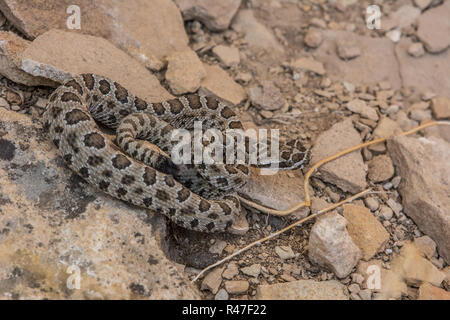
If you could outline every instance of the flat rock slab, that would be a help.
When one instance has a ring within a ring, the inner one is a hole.
[[[18,36],[12,32],[0,31],[0,74],[15,82],[30,86],[45,85],[50,86],[54,86],[57,84],[50,80],[40,77],[36,77],[27,73],[21,69],[21,57],[26,48],[29,46],[30,42]]]
[[[398,66],[394,52],[394,45],[391,40],[384,38],[375,38],[360,36],[352,32],[328,30],[324,32],[324,40],[322,44],[314,53],[314,57],[318,60],[324,63],[327,74],[331,79],[339,82],[346,81],[355,84],[366,84],[364,85],[376,84],[382,81],[389,81],[393,88],[397,89],[401,87],[401,80]],[[356,44],[362,53],[359,56],[353,59],[345,61],[339,58],[337,54],[337,45],[347,43],[350,45]]]
[[[449,97],[450,93],[450,50],[447,50],[439,54],[426,54],[418,58],[412,57],[408,54],[407,50],[412,43],[410,39],[402,39],[397,45],[395,50],[399,63],[399,68],[403,82],[403,87],[413,87],[420,88],[421,92],[430,91],[445,97]],[[449,32],[446,36],[450,37]]]
[[[261,300],[348,300],[348,297],[344,293],[345,286],[339,282],[334,280],[327,281],[299,280],[285,283],[281,283],[270,285],[261,285],[257,287],[256,299]]]
[[[450,45],[450,1],[444,1],[444,3],[437,7],[430,9],[421,15],[418,20],[418,25],[417,36],[422,41],[429,52],[436,53],[446,50]]]
[[[253,49],[265,49],[276,52],[280,53],[285,52],[283,48],[278,42],[275,37],[272,33],[266,26],[262,24],[256,19],[252,10],[248,9],[244,9],[239,11],[233,21],[232,26],[233,29],[239,32],[243,32],[245,34],[245,38],[249,45]]]
[[[32,75],[43,77],[61,83],[67,80],[74,75],[84,73],[93,73],[105,76],[117,82],[139,97],[150,102],[158,102],[173,98],[160,84],[156,77],[140,63],[104,39],[96,37],[57,30],[50,30],[37,38],[26,48],[22,55],[21,69]]]
[[[448,160],[450,156],[450,144],[441,139],[433,137],[429,138],[416,138],[400,136],[388,140],[388,149],[392,159],[402,179],[399,188],[402,199],[404,213],[413,219],[421,231],[430,237],[436,242],[439,253],[447,263],[450,263],[450,180],[450,168]]]
[[[114,199],[107,195],[94,189],[68,169],[43,130],[30,117],[1,109],[0,114],[0,204],[0,294],[1,298],[24,299],[199,299],[199,292],[176,266],[165,257],[161,241],[165,238],[166,224],[164,217]],[[69,285],[76,285],[74,274],[79,270],[80,274],[79,290]]]
[[[207,95],[212,95],[218,97],[228,103],[234,105],[236,105],[243,101],[247,96],[246,91],[228,75],[228,73],[216,65],[203,64],[206,71],[206,76],[201,83],[199,93]]]
[[[350,204],[345,204],[343,208],[343,214],[348,223],[347,228],[348,232],[353,240],[362,252],[362,258],[367,261],[371,259],[376,253],[383,249],[389,238],[389,234],[382,225],[372,214],[369,209],[364,207]]]
[[[281,171],[273,175],[261,175],[259,168],[251,168],[251,176],[249,180],[244,186],[240,188],[239,192],[247,198],[265,206],[278,210],[287,210],[304,201],[305,197],[304,188],[304,178],[300,171],[291,172]],[[305,218],[309,213],[309,208],[302,208],[295,212],[296,218]]]
[[[31,39],[35,38],[51,29],[58,29],[70,31],[67,27],[67,20],[71,14],[65,13],[68,7],[75,4],[80,7],[81,15],[80,30],[74,29],[75,32],[101,37],[109,40],[118,47],[123,49],[149,67],[161,68],[163,66],[159,60],[175,51],[187,49],[188,41],[181,14],[176,6],[172,1],[160,0],[130,0],[126,1],[116,0],[83,0],[79,1],[63,0],[59,1],[37,0],[31,2],[27,0],[0,0],[0,9],[11,23]]]
[[[356,193],[363,191],[367,185],[366,178],[366,173],[367,169],[364,163],[360,151],[355,151],[344,156],[327,163],[319,168],[320,178],[323,180],[333,184],[345,191]],[[311,163],[312,165],[325,158],[351,147],[361,144],[361,139],[359,134],[353,126],[351,119],[347,119],[334,125],[328,130],[321,134],[317,139],[311,152],[312,156]]]
[[[175,2],[182,12],[184,20],[200,20],[210,31],[222,31],[228,28],[232,19],[238,10],[242,0],[223,0],[219,1],[203,0],[175,0]]]

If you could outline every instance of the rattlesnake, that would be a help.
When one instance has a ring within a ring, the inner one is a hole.
[[[170,140],[170,133],[173,128],[184,128],[192,130],[194,121],[202,121],[203,125],[222,129],[242,129],[242,123],[230,107],[214,98],[190,94],[160,103],[149,103],[135,96],[118,83],[101,76],[90,74],[82,74],[67,81],[52,93],[43,116],[45,126],[49,131],[49,135],[69,167],[92,185],[117,198],[141,207],[148,208],[164,214],[178,225],[189,229],[206,232],[225,231],[241,213],[240,203],[233,190],[247,181],[250,172],[248,164],[175,165],[167,155],[152,148],[136,138],[147,139],[168,154],[173,144]],[[308,161],[308,151],[296,140],[283,146],[280,163],[281,167],[289,168],[300,167]],[[116,145],[101,131],[96,121],[117,131]]]

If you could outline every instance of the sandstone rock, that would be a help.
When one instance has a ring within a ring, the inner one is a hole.
[[[51,30],[36,38],[25,50],[22,55],[22,69],[30,74],[47,78],[60,83],[65,81],[74,75],[84,73],[93,73],[105,76],[119,83],[134,94],[145,100],[152,102],[158,102],[173,98],[160,84],[156,78],[138,62],[122,51],[118,49],[106,40],[95,37],[57,30]]]
[[[375,38],[358,35],[352,32],[327,30],[323,32],[324,36],[324,40],[322,44],[315,52],[315,58],[320,61],[326,66],[327,74],[332,80],[341,82],[346,81],[356,85],[361,84],[369,85],[378,83],[382,81],[389,81],[394,89],[398,89],[403,85],[399,73],[399,67],[394,52],[394,45],[389,39],[383,38]],[[336,54],[336,48],[343,43],[356,44],[362,53],[358,58],[344,61]]]
[[[426,54],[419,58],[412,57],[408,53],[408,49],[412,43],[408,37],[400,41],[395,48],[395,52],[398,58],[399,68],[404,87],[412,87],[421,88],[422,91],[432,91],[436,94],[442,96],[448,96],[450,89],[450,77],[446,76],[450,73],[450,50],[446,50],[438,55],[434,54]],[[437,28],[441,28],[437,22],[436,25]]]
[[[382,205],[379,213],[381,217],[385,220],[390,220],[393,216],[393,211],[390,207]]]
[[[250,88],[248,92],[250,100],[254,106],[256,106],[266,110],[277,110],[283,107],[286,101],[281,93],[280,89],[271,81],[265,81],[262,83],[262,87],[256,87]]]
[[[178,95],[195,92],[200,87],[201,81],[206,77],[206,72],[201,61],[193,50],[187,50],[189,51],[177,52],[167,57],[168,65],[165,77],[173,93]]]
[[[304,58],[301,58],[297,59],[290,64],[293,69],[297,69],[309,71],[316,73],[320,75],[324,75],[325,74],[325,70],[323,64],[320,62],[310,58],[302,57]]]
[[[222,276],[221,276],[224,270],[224,267],[220,267],[214,269],[206,275],[202,282],[201,287],[202,290],[208,290],[215,295],[218,291],[222,282]]]
[[[433,99],[432,100],[432,105],[431,105],[433,113],[438,120],[445,119],[449,119],[450,117],[450,98],[438,97]]]
[[[411,44],[408,48],[408,54],[414,57],[420,57],[424,55],[425,53],[425,51],[422,43],[419,42]]]
[[[432,116],[431,113],[431,111],[427,110],[412,110],[410,114],[410,118],[413,120],[420,122],[424,121],[425,120],[430,120]]]
[[[375,254],[384,248],[384,246],[389,239],[389,235],[388,233],[381,224],[371,213],[367,208],[350,204],[346,204],[343,208],[344,209],[343,214],[345,218],[348,222],[347,227],[348,232],[357,246],[361,249],[363,259],[367,261],[371,259]]]
[[[402,35],[400,30],[399,29],[395,29],[390,31],[389,30],[386,34],[386,37],[392,41],[392,42],[396,43],[400,41]]]
[[[45,86],[56,86],[57,83],[41,77],[36,77],[21,70],[21,56],[30,43],[29,41],[25,40],[11,32],[0,31],[0,74],[15,82],[30,86],[44,85]]]
[[[418,300],[450,300],[450,292],[448,292],[442,289],[425,282],[419,288],[419,293]]]
[[[253,264],[253,265],[246,267],[240,269],[242,273],[243,273],[246,275],[257,278],[261,272],[261,265],[259,264]]]
[[[293,172],[279,171],[275,174],[262,174],[261,169],[252,167],[249,181],[237,191],[247,198],[251,199],[265,206],[279,210],[286,210],[301,202],[305,195],[304,190],[304,178],[300,170],[297,170]],[[300,219],[306,217],[309,213],[309,208],[302,208],[292,214],[295,218]]]
[[[395,257],[392,263],[391,269],[401,275],[410,286],[420,286],[423,282],[427,282],[438,287],[446,277],[445,273],[440,271],[430,262],[421,255],[419,250],[411,243],[407,243],[402,248],[399,256]]]
[[[380,182],[385,181],[393,177],[394,173],[394,168],[391,159],[386,155],[381,155],[374,158],[368,162],[368,176],[371,181],[376,182]]]
[[[233,105],[236,105],[243,101],[246,97],[246,93],[244,89],[238,84],[222,69],[219,66],[203,64],[206,71],[206,76],[201,83],[199,93],[207,95],[212,95],[216,96]]]
[[[352,240],[348,233],[346,228],[347,222],[343,217],[336,213],[332,212],[326,214],[317,221],[312,228],[309,240],[309,259],[315,263],[330,269],[335,273],[337,277],[342,278],[347,276],[357,264],[361,256],[361,252]]]
[[[422,10],[426,9],[430,4],[431,4],[432,0],[414,0],[414,4],[419,8]]]
[[[222,274],[222,277],[229,280],[233,278],[235,276],[239,274],[239,270],[237,264],[234,262],[230,262],[225,270]]]
[[[411,5],[403,5],[398,9],[390,14],[388,18],[383,21],[382,26],[383,29],[388,30],[396,27],[402,29],[409,27],[414,24],[417,19],[421,13],[420,9],[416,8]]]
[[[355,193],[360,192],[365,189],[366,185],[365,174],[366,176],[366,169],[360,151],[356,151],[351,153],[323,165],[319,170],[320,176],[322,180],[329,182],[337,186],[343,190]],[[311,152],[312,155],[311,164],[314,164],[323,159],[345,149],[355,146],[361,143],[361,139],[359,134],[354,128],[351,119],[347,119],[334,125],[327,131],[319,135]]]
[[[249,287],[249,285],[248,281],[242,280],[231,280],[229,281],[225,281],[225,287],[226,291],[230,294],[241,294],[246,293]]]
[[[348,297],[344,293],[345,286],[339,282],[334,280],[327,281],[299,280],[285,283],[281,283],[270,285],[262,285],[258,286],[255,298],[259,300],[348,300]]]
[[[429,259],[433,258],[436,252],[436,244],[430,237],[426,236],[422,236],[422,237],[414,239],[414,243],[417,248]]]
[[[340,58],[344,60],[347,60],[355,58],[361,55],[361,50],[356,44],[344,43],[340,43],[337,47],[337,52]]]
[[[222,45],[218,45],[213,48],[212,51],[222,63],[229,67],[234,65],[238,65],[240,61],[240,59],[239,50],[235,47],[226,46]]]
[[[224,249],[227,245],[227,242],[226,242],[222,240],[218,240],[209,248],[209,252],[211,253],[220,254],[218,255],[222,254],[222,253]]]
[[[248,9],[244,9],[239,11],[233,21],[232,26],[233,29],[239,32],[243,32],[245,34],[245,38],[249,45],[254,49],[262,48],[280,53],[284,51],[283,47],[280,45],[270,30],[269,30],[254,17],[253,11]]]
[[[450,223],[449,215],[450,203],[448,196],[450,192],[450,168],[447,163],[450,155],[450,144],[438,138],[416,138],[401,136],[388,140],[388,147],[390,155],[402,178],[402,184],[398,187],[403,200],[404,213],[413,219],[420,229],[436,242],[440,254],[448,264],[450,260]]]
[[[276,246],[275,249],[276,254],[283,260],[285,260],[295,258],[296,255],[295,254],[290,246]]]
[[[319,47],[323,40],[322,32],[319,30],[315,28],[309,28],[309,29],[306,34],[304,40],[305,43],[308,47],[315,48]]]
[[[200,20],[210,31],[222,31],[228,28],[232,19],[239,8],[241,0],[225,0],[221,1],[199,0],[175,0],[175,2],[182,12],[184,20]]]
[[[396,135],[402,132],[401,128],[400,127],[396,122],[389,118],[385,117],[379,121],[379,122],[377,126],[374,131],[374,137],[377,138],[388,137]]]
[[[450,15],[450,2],[446,1],[441,5],[431,9],[422,14],[418,20],[418,26],[417,35],[424,44],[428,52],[437,53],[444,51],[450,46],[450,21],[448,18]]]
[[[365,205],[372,211],[374,211],[378,209],[379,207],[379,203],[378,199],[373,197],[368,197],[370,198],[365,198],[364,201]]]
[[[368,106],[367,105],[365,101],[358,99],[356,99],[351,101],[345,106],[351,111],[359,114],[363,117],[374,121],[378,121],[379,118],[377,112],[372,108]]]
[[[167,259],[162,248],[169,245],[161,242],[166,238],[166,219],[162,216],[115,199],[93,188],[67,168],[57,150],[43,132],[40,125],[35,125],[30,117],[6,110],[0,110],[0,126],[2,130],[0,153],[0,178],[2,182],[0,189],[0,225],[3,231],[0,235],[0,294],[3,298],[28,299],[200,299],[200,293],[177,267]],[[73,276],[80,271],[80,289],[76,289],[77,281]]]
[[[81,20],[80,29],[74,31],[107,39],[117,47],[122,49],[145,65],[146,67],[158,70],[163,67],[162,60],[171,53],[188,49],[188,38],[185,32],[182,17],[176,6],[172,1],[160,0],[149,1],[141,0],[126,1],[116,0],[82,0],[77,3],[81,9]],[[29,38],[33,39],[43,34],[50,29],[58,29],[67,30],[67,20],[69,16],[66,11],[69,6],[74,4],[72,0],[52,1],[51,5],[45,0],[37,0],[32,7],[27,0],[1,0],[0,9],[6,16],[9,21]],[[80,50],[86,48],[81,46]]]

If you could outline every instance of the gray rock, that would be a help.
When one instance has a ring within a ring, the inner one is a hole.
[[[366,173],[366,168],[360,151],[356,151],[325,164],[319,168],[321,179],[337,186],[344,191],[349,191],[355,193],[360,192],[365,189],[367,184],[365,179]],[[355,146],[361,143],[361,139],[359,134],[354,128],[351,119],[347,119],[334,125],[328,130],[320,135],[317,139],[315,144],[311,151],[312,155],[311,163],[315,163],[342,150]]]
[[[239,32],[244,32],[246,40],[252,49],[261,49],[261,48],[273,51],[280,53],[285,52],[283,48],[278,42],[274,36],[269,29],[268,29],[255,18],[252,10],[246,9],[239,11],[233,21],[232,26],[233,29]]]
[[[276,254],[283,260],[291,259],[295,257],[296,256],[291,247],[289,246],[276,246],[275,249]]]
[[[281,93],[280,89],[274,85],[273,81],[265,81],[262,83],[262,87],[254,87],[249,89],[248,93],[250,100],[254,106],[256,106],[266,110],[277,110],[281,108],[286,102],[286,101]]]
[[[382,81],[389,81],[394,89],[400,88],[402,84],[399,74],[399,67],[394,52],[394,45],[389,39],[383,38],[375,38],[358,35],[352,32],[342,31],[327,30],[323,32],[324,36],[324,40],[320,47],[315,51],[314,58],[326,65],[327,71],[327,75],[334,81],[342,82],[346,81],[356,85],[361,84],[369,85],[378,83]],[[347,43],[356,44],[361,51],[361,55],[355,59],[347,60],[342,60],[336,53],[336,47],[342,43]]]
[[[450,1],[446,1],[441,5],[431,9],[422,14],[418,20],[418,26],[417,35],[424,44],[428,52],[438,53],[447,49],[450,45],[450,19],[448,18],[450,15]]]
[[[339,278],[343,278],[347,276],[357,264],[361,256],[361,251],[352,240],[346,229],[347,221],[337,213],[333,212],[325,215],[318,219],[311,230],[309,241],[309,248],[308,255],[311,261],[332,270]]]
[[[259,264],[253,264],[253,265],[246,267],[240,269],[243,274],[250,276],[257,278],[261,272],[261,265]]]
[[[378,199],[373,197],[369,197],[369,198],[364,199],[364,202],[367,207],[372,211],[374,211],[378,209],[379,207],[379,203]]]
[[[450,168],[447,161],[450,156],[450,144],[438,138],[428,138],[396,137],[388,141],[389,152],[394,163],[397,167],[402,180],[399,190],[402,197],[405,214],[412,218],[421,230],[436,242],[440,254],[446,262],[450,262],[450,220],[447,215],[450,210],[450,201],[448,196],[450,192]]]
[[[215,296],[215,300],[229,300],[229,296],[226,290],[222,288],[222,289],[219,290]]]
[[[184,20],[200,20],[210,31],[222,31],[228,28],[232,19],[236,13],[241,3],[241,0],[224,0],[220,1],[200,0],[175,0],[175,2],[182,12]]]

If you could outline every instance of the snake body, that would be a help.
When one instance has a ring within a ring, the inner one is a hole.
[[[169,135],[174,128],[185,128],[192,131],[195,121],[201,121],[206,127],[219,128],[223,131],[229,129],[242,129],[242,123],[231,108],[214,98],[192,94],[159,103],[150,103],[135,96],[118,83],[104,77],[92,74],[83,74],[72,78],[57,88],[51,95],[43,117],[45,126],[49,131],[50,137],[68,166],[90,184],[118,199],[162,213],[177,224],[185,228],[206,232],[225,231],[241,213],[240,203],[234,193],[235,188],[244,184],[248,178],[250,172],[248,164],[231,165],[227,164],[195,165],[175,165],[167,155],[173,145]],[[282,162],[286,167],[300,167],[308,161],[308,152],[298,142],[294,141],[285,146],[286,151],[281,153]],[[116,144],[106,137],[96,122],[115,130],[117,134]],[[167,154],[150,147],[143,140],[148,140]]]

